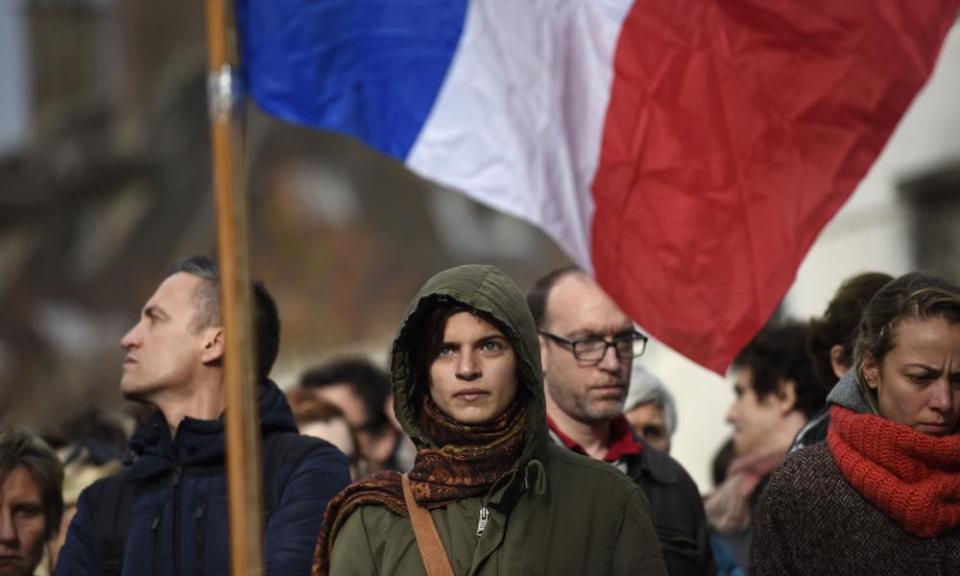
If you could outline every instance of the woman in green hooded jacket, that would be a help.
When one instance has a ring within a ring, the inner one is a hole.
[[[437,551],[416,537],[407,501],[413,501],[414,513],[425,510],[435,527],[446,559],[441,561],[455,575],[577,575],[666,574],[647,499],[634,482],[614,468],[564,450],[548,442],[537,330],[524,298],[513,282],[495,267],[474,265],[453,268],[431,278],[410,304],[392,347],[392,373],[396,415],[418,449],[415,465],[408,475],[409,499],[404,497],[403,476],[392,470],[355,483],[339,494],[328,506],[315,557],[313,575],[427,575],[420,549]]]

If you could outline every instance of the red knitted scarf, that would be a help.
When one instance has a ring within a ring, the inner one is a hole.
[[[904,425],[870,414],[862,414],[834,405],[830,410],[831,421],[828,433],[828,444],[834,459],[845,478],[865,498],[880,510],[895,520],[908,532],[922,538],[934,537],[960,524],[960,435],[937,437],[921,434]]]

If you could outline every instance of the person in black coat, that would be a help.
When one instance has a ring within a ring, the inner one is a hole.
[[[221,574],[229,573],[228,506],[225,461],[223,374],[224,332],[220,318],[217,268],[207,258],[195,257],[176,265],[144,307],[139,321],[120,341],[126,352],[120,388],[126,398],[156,406],[157,412],[136,433],[130,442],[131,464],[118,475],[96,482],[82,494],[54,574],[65,576],[104,574],[142,575]],[[263,447],[265,523],[265,561],[267,574],[309,575],[314,547],[327,502],[350,482],[347,459],[328,442],[299,435],[283,393],[267,378],[279,348],[279,320],[275,303],[261,284],[254,285],[257,354],[258,402]]]

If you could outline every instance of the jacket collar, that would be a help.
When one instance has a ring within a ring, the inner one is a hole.
[[[177,428],[176,436],[172,437],[165,419],[158,409],[149,420],[138,428],[129,443],[130,451],[127,462],[131,462],[130,479],[140,479],[164,473],[178,466],[198,466],[223,463],[225,452],[225,425],[223,416],[215,420],[204,420],[186,417]],[[282,431],[296,432],[297,428],[283,392],[269,379],[258,385],[258,410],[262,435]]]
[[[858,413],[875,413],[868,401],[864,398],[863,393],[854,373],[854,370],[850,370],[841,378],[829,393],[826,400],[827,404],[840,406]]]
[[[643,450],[644,446],[637,438],[625,417],[621,414],[611,421],[610,442],[607,453],[602,460],[609,463],[615,463],[629,456],[639,455]],[[574,440],[565,434],[553,420],[547,415],[547,421],[550,432],[558,441],[568,449],[584,456],[588,456],[585,450]]]

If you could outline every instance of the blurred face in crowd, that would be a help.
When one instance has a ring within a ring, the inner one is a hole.
[[[358,458],[357,449],[351,428],[345,419],[341,417],[338,417],[326,420],[316,420],[304,423],[299,426],[302,435],[323,439],[331,443],[345,455],[350,463],[351,478],[355,479],[357,475],[356,463]]]
[[[341,418],[335,418],[325,421],[318,420],[307,423],[300,426],[300,434],[326,440],[335,446],[351,460],[355,457],[355,447],[351,430],[345,419]]]
[[[340,409],[350,427],[356,430],[364,428],[368,420],[365,406],[362,399],[356,394],[348,383],[338,383],[311,389],[312,394],[317,398],[330,403]]]
[[[41,488],[26,468],[20,466],[13,469],[0,485],[0,576],[27,576],[33,574],[34,569],[41,559],[48,530],[42,498]]]
[[[960,415],[960,323],[950,323],[942,317],[923,320],[908,319],[900,322],[894,330],[893,347],[878,364],[869,354],[863,360],[862,375],[868,386],[876,391],[881,416],[910,427],[918,432],[935,436],[941,436],[957,432],[958,419]]]
[[[371,428],[372,416],[368,414],[366,406],[364,402],[349,383],[343,382],[308,389],[316,398],[334,405],[342,412],[356,442],[356,451],[371,471],[375,471],[393,456],[398,439],[395,431],[400,429],[399,424],[394,428],[390,426]]]
[[[614,418],[622,413],[630,380],[632,360],[621,360],[612,347],[608,347],[599,363],[581,362],[574,355],[570,346],[540,335],[540,346],[548,409],[552,416],[559,410],[575,420],[586,423],[597,423]],[[630,319],[599,286],[582,274],[573,273],[560,278],[550,290],[547,300],[543,330],[569,340],[596,338],[608,339],[634,332],[634,325]]]
[[[734,426],[733,440],[735,451],[737,455],[764,453],[776,447],[775,444],[781,435],[788,414],[792,412],[795,399],[792,381],[781,382],[780,390],[771,393],[762,399],[758,398],[753,386],[753,373],[750,367],[740,367],[733,370],[735,400],[728,410],[726,421]]]
[[[453,314],[446,320],[441,347],[438,354],[429,367],[429,387],[432,400],[443,413],[461,423],[470,424],[488,423],[504,413],[517,396],[517,361],[513,348],[502,332],[484,319],[465,311]]]
[[[651,401],[637,406],[624,414],[626,418],[635,432],[645,439],[646,443],[653,447],[666,453],[670,452],[670,439],[664,410]]]
[[[222,355],[222,330],[218,327],[198,328],[195,321],[198,305],[196,291],[204,280],[196,276],[180,272],[164,280],[143,308],[139,322],[122,338],[121,344],[127,352],[123,365],[121,392],[128,398],[148,401],[159,393],[188,387],[203,364],[217,361]]]

